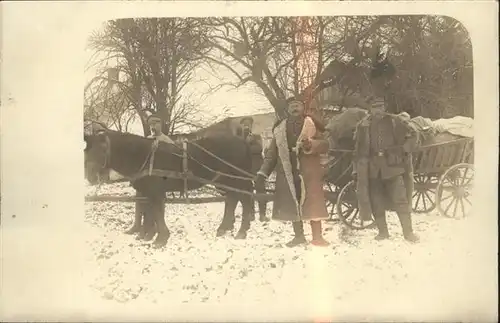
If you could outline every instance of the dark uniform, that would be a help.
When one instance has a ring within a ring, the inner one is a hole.
[[[253,124],[253,118],[249,117],[243,117],[240,122],[242,124],[246,123],[246,129],[242,128],[238,129],[238,135],[244,138],[249,146],[251,154],[252,164],[252,172],[255,176],[260,168],[263,162],[263,157],[262,153],[263,149],[262,137],[260,135],[252,133],[251,128]],[[266,221],[270,220],[266,217],[266,207],[267,203],[264,201],[258,201],[259,211],[259,221]],[[266,188],[258,188],[259,193],[266,193],[262,191]],[[255,219],[254,214],[253,215],[252,219]]]
[[[361,121],[356,130],[356,144],[354,162],[354,168],[357,178],[359,207],[361,216],[366,219],[372,212],[379,232],[376,238],[378,240],[389,238],[386,220],[386,210],[392,209],[397,213],[400,221],[405,239],[414,242],[418,241],[418,237],[413,232],[411,217],[411,199],[413,187],[411,152],[415,149],[418,142],[418,134],[402,119],[386,113],[377,115],[371,114]]]

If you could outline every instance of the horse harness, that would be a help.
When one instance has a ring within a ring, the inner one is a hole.
[[[184,192],[187,203],[189,202],[188,191],[188,179],[197,181],[206,185],[213,185],[222,189],[232,191],[243,194],[252,195],[254,193],[234,188],[217,182],[220,177],[227,177],[236,179],[253,181],[253,174],[235,166],[222,159],[198,144],[190,141],[190,143],[207,154],[237,171],[246,176],[233,175],[215,170],[207,166],[189,154],[187,149],[188,141],[183,139],[182,147],[172,144],[182,150],[182,155],[172,153],[176,156],[182,158],[182,172],[168,170],[154,169],[154,163],[157,147],[152,147],[144,162],[134,176],[125,177],[131,182],[133,182],[147,176],[151,176],[167,178],[182,179],[184,183]],[[210,180],[205,179],[195,175],[188,169],[188,161],[190,158],[201,166],[214,173],[214,177]],[[105,160],[101,169],[108,167],[111,156],[111,143],[108,136],[106,136],[106,147]],[[148,169],[144,168],[148,165]]]

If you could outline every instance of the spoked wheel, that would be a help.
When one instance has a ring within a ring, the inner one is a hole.
[[[335,221],[339,219],[336,207],[337,198],[338,196],[338,192],[337,187],[329,183],[325,183],[324,194],[325,194],[326,206],[329,215],[329,219],[326,221]]]
[[[436,190],[438,183],[438,178],[433,175],[423,175],[419,174],[414,176],[414,188],[412,202],[412,208],[415,213],[427,213],[433,210],[436,206]]]
[[[471,196],[472,192],[474,172],[473,165],[464,163],[451,166],[442,176],[437,188],[436,202],[439,212],[446,217],[455,218],[462,218],[470,215],[472,208]]]
[[[358,202],[356,194],[356,186],[354,181],[351,181],[341,189],[338,198],[336,205],[337,213],[340,217],[341,221],[349,227],[356,230],[362,230],[367,228],[371,228],[375,225],[373,217],[367,221],[362,219],[359,212],[358,206]]]

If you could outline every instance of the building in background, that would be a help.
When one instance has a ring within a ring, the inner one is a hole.
[[[263,142],[263,146],[267,147],[272,138],[272,128],[276,120],[275,112],[270,112],[268,113],[264,113],[238,116],[234,117],[229,117],[204,128],[188,134],[182,134],[174,135],[175,138],[184,138],[190,140],[207,136],[230,134],[236,135],[237,129],[241,126],[240,122],[243,117],[251,116],[254,120],[252,132],[261,135]],[[322,110],[325,123],[326,124],[331,117],[339,113],[341,109],[324,107],[326,108]]]
[[[225,119],[208,126],[202,129],[186,134],[179,134],[173,135],[174,140],[182,138],[189,140],[194,140],[201,137],[219,135],[224,135],[231,134],[236,135],[237,131],[240,126],[240,122],[243,117],[250,116],[254,119],[253,132],[262,136],[264,146],[266,146],[272,137],[272,127],[275,121],[275,115],[274,111],[269,113],[264,113],[232,117],[225,118]]]

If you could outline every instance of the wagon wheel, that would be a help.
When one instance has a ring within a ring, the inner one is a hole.
[[[326,188],[324,191],[327,211],[329,215],[329,217],[328,221],[334,221],[339,219],[336,207],[336,204],[338,195],[338,191],[335,186],[330,183],[325,183]]]
[[[375,225],[373,217],[368,221],[363,220],[360,215],[358,207],[358,204],[355,187],[355,182],[351,181],[346,185],[342,188],[338,196],[338,199],[336,204],[337,212],[342,222],[351,228],[356,230],[360,230],[368,228],[371,228]]]
[[[433,210],[436,206],[435,198],[436,194],[436,188],[438,184],[438,178],[433,175],[423,175],[419,174],[414,176],[414,189],[412,199],[412,208],[415,213],[427,213]]]
[[[442,215],[453,218],[465,217],[469,215],[472,208],[472,203],[470,200],[472,192],[474,172],[473,165],[464,163],[455,165],[450,168],[442,175],[437,188],[436,202],[438,210]]]

